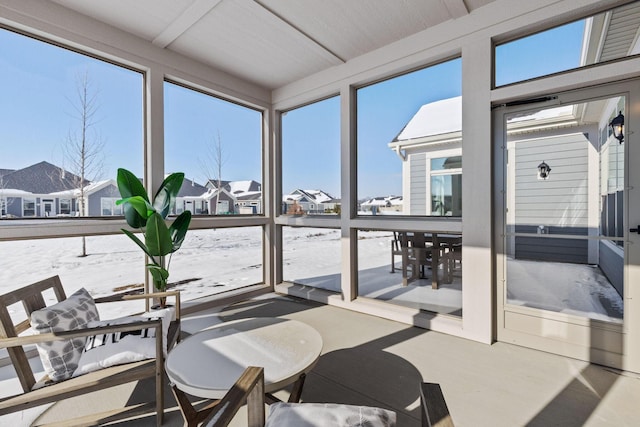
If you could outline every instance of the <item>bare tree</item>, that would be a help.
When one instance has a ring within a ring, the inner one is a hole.
[[[207,145],[205,151],[203,158],[200,159],[201,167],[208,181],[213,181],[217,189],[216,201],[214,214],[219,214],[219,204],[222,187],[222,169],[227,160],[224,153],[220,132],[218,130],[217,139],[213,138],[213,142],[211,145]]]
[[[77,120],[77,126],[69,130],[63,149],[66,169],[73,175],[74,186],[79,192],[77,207],[80,216],[88,216],[88,209],[86,195],[86,187],[90,182],[100,178],[103,172],[104,164],[104,142],[96,128],[97,122],[96,116],[99,109],[98,100],[98,91],[94,87],[87,70],[76,75],[76,91],[75,98],[69,100],[73,110],[72,117]],[[82,242],[82,256],[86,256],[86,240],[83,235]]]

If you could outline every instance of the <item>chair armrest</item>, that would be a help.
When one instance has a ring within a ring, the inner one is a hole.
[[[248,422],[248,427],[263,427],[265,423],[264,374],[264,369],[261,367],[248,367],[243,373],[233,386],[217,404],[214,409],[204,421],[202,425],[208,427],[224,427],[229,424],[245,401],[247,402]]]
[[[443,395],[440,385],[436,383],[422,383],[420,388],[422,427],[454,427],[453,421],[450,414]]]
[[[3,338],[0,339],[0,348],[8,348],[53,341],[64,340],[101,334],[107,334],[117,332],[125,332],[146,329],[154,326],[157,330],[156,337],[162,340],[162,321],[159,319],[153,319],[148,321],[135,321],[130,323],[79,329],[70,331],[57,332],[38,334],[17,337]]]
[[[154,298],[169,297],[175,297],[176,319],[180,319],[180,308],[181,304],[180,299],[180,291],[167,291],[165,292],[147,293],[135,295],[126,295],[122,297],[122,300],[137,300],[144,299],[149,300]]]

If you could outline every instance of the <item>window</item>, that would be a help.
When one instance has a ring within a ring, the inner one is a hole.
[[[359,215],[409,215],[416,216],[441,215],[445,208],[433,209],[433,193],[429,190],[442,180],[452,183],[442,182],[440,195],[443,203],[453,197],[460,197],[461,167],[457,172],[449,171],[442,175],[430,175],[430,159],[456,156],[461,159],[462,145],[461,59],[455,59],[359,89],[357,93],[357,194]],[[461,213],[459,204],[451,207],[450,215]]]
[[[341,292],[341,259],[340,230],[320,228],[298,227],[287,227],[282,229],[283,241],[282,253],[283,261],[283,280],[294,283],[335,292]]]
[[[620,98],[605,121],[601,124],[603,128],[600,133],[601,137],[600,144],[600,171],[601,181],[600,186],[601,208],[601,222],[600,227],[603,236],[612,237],[624,237],[623,215],[624,189],[624,172],[625,144],[621,144],[613,135],[608,124],[618,112],[624,113],[624,98]],[[624,243],[622,239],[614,241],[615,244],[622,247]]]
[[[35,199],[30,198],[26,198],[24,199],[23,200],[23,216],[26,217],[32,217],[36,216],[36,203]]]
[[[0,198],[0,217],[5,217],[7,214],[7,202],[5,198]]]
[[[20,260],[29,260],[29,268],[22,268],[18,271],[13,268],[0,268],[0,281],[3,285],[2,292],[8,292],[53,275],[59,275],[67,296],[83,287],[95,298],[104,297],[126,290],[141,288],[144,281],[144,254],[124,233],[106,236],[94,236],[12,241],[0,242],[0,258],[6,266],[20,266]],[[99,304],[100,316],[104,318],[116,318],[144,308],[144,303],[135,302]],[[81,256],[83,249],[83,238],[87,256]]]
[[[221,228],[213,229],[189,230],[179,251],[175,252],[172,257],[169,270],[169,287],[181,289],[181,299],[185,301],[245,287],[263,282],[262,245],[262,227],[246,227]]]
[[[462,156],[448,157],[431,159],[431,215],[446,216],[462,216]]]
[[[252,197],[262,202],[262,112],[172,83],[165,81],[165,169],[166,173],[185,172],[185,180],[178,196],[176,214],[183,210],[189,210],[195,215],[210,215],[263,214],[262,203],[254,210],[240,209],[238,199]]]
[[[122,209],[122,205],[117,205],[116,202],[120,198],[110,198],[103,197],[101,200],[101,216],[118,216],[123,215]]]
[[[624,260],[623,219],[625,192],[623,177],[626,141],[622,144],[602,130],[626,103],[623,97],[613,97],[526,111],[518,111],[506,117],[507,135],[505,158],[506,196],[504,208],[505,219],[506,301],[510,305],[531,307],[607,321],[620,322],[623,317]],[[539,173],[543,163],[552,170],[544,176]],[[588,119],[583,116],[584,110],[590,112]]]
[[[435,234],[430,232],[370,230],[358,230],[358,296],[380,300],[391,304],[414,308],[425,311],[462,316],[462,234]],[[435,291],[434,286],[440,290]]]
[[[60,214],[63,215],[70,215],[71,213],[71,200],[69,199],[60,199]]]
[[[79,202],[75,210],[83,215],[101,216],[99,197],[94,198],[92,191],[98,191],[110,179],[115,180],[118,167],[125,167],[141,177],[143,168],[143,77],[141,73],[12,32],[0,28],[0,94],[0,115],[3,120],[0,129],[0,140],[12,142],[3,146],[2,159],[2,186],[5,198],[19,200],[9,205],[11,215],[48,217],[54,219],[60,215],[73,215],[72,198]],[[21,210],[19,198],[25,198]]]
[[[638,14],[639,2],[632,2],[626,5],[593,16],[495,46],[495,85],[500,86],[557,73],[640,53],[640,45],[635,41],[638,30],[638,20],[628,18]]]
[[[309,215],[336,215],[340,210],[340,112],[339,97],[334,97],[282,113],[282,187],[284,192],[282,202],[282,214]]]

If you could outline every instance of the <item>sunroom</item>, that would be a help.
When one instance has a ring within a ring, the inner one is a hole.
[[[186,239],[170,261],[169,289],[180,291],[185,320],[239,311],[262,316],[298,316],[322,332],[324,341],[339,348],[368,347],[359,334],[381,344],[409,346],[405,360],[424,381],[446,383],[446,377],[429,378],[422,365],[427,359],[446,372],[446,363],[425,355],[435,331],[442,339],[441,358],[457,348],[467,352],[503,351],[488,374],[499,378],[511,347],[524,362],[534,354],[555,357],[583,373],[566,373],[573,380],[602,366],[620,374],[636,394],[640,388],[640,308],[633,284],[640,280],[640,200],[634,166],[640,159],[637,127],[640,111],[640,2],[624,0],[533,0],[359,1],[199,0],[164,1],[0,0],[0,117],[0,226],[1,294],[58,274],[68,295],[84,286],[95,299],[153,290],[144,253],[120,231],[127,227],[114,185],[118,168],[129,169],[152,195],[172,171],[186,174],[174,212],[191,211],[192,218]],[[494,425],[544,423],[558,413],[546,403],[527,407],[528,416],[509,414]],[[625,402],[601,407],[602,395],[588,413],[614,424],[639,414]],[[461,425],[473,425],[473,410],[465,406],[464,380],[456,376],[449,405]],[[343,330],[355,344],[333,330],[342,326],[321,317],[326,315],[396,331],[391,340],[350,325]],[[414,392],[397,404],[407,425],[419,425]],[[131,311],[130,303],[110,303],[103,316],[116,317]],[[322,395],[322,381],[309,383],[308,401]],[[367,383],[361,377],[343,387]],[[569,426],[588,421],[568,418]],[[382,406],[384,395],[370,398]]]

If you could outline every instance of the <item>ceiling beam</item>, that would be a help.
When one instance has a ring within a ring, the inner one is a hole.
[[[326,46],[321,43],[306,32],[304,31],[293,23],[289,21],[266,5],[260,0],[255,0],[255,3],[261,6],[264,10],[268,12],[282,22],[319,47],[326,53],[335,61],[337,60],[340,63],[346,63],[346,59],[341,57]]]
[[[158,47],[164,48],[169,45],[195,24],[219,4],[223,0],[196,0],[186,9],[151,42]]]
[[[456,19],[469,14],[469,11],[466,6],[463,0],[441,0],[441,2],[447,10],[449,14],[452,19]]]

